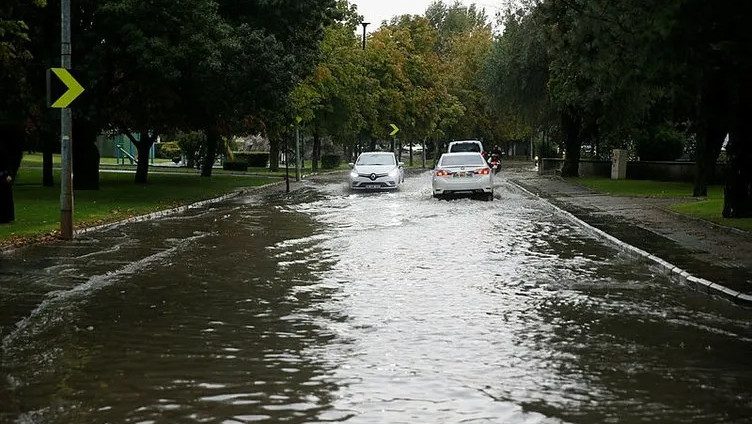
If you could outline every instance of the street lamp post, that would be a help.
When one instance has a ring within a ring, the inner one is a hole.
[[[363,28],[362,47],[363,50],[365,50],[366,44],[366,27],[371,23],[367,22],[362,22],[361,24]]]

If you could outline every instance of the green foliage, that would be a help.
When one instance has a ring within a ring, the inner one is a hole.
[[[177,142],[166,142],[164,143],[155,144],[155,157],[160,158],[167,159],[171,159],[176,157],[180,157],[181,153],[181,148]]]
[[[249,167],[264,168],[268,166],[269,162],[270,152],[233,152],[233,155],[236,161],[243,162],[247,163]]]
[[[334,154],[327,154],[322,155],[321,159],[322,169],[333,169],[338,168],[341,164],[341,156]]]
[[[206,137],[203,131],[191,131],[189,132],[179,132],[170,136],[166,137],[166,139],[178,145],[181,153],[187,158],[187,165],[192,168],[200,164],[204,154],[205,148]]]
[[[686,134],[675,126],[664,123],[659,125],[638,130],[635,133],[636,154],[641,160],[650,161],[671,161],[677,159],[682,156],[687,138]]]

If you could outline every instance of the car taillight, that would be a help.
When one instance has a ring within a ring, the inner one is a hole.
[[[453,174],[449,171],[443,170],[438,170],[434,172],[437,177],[443,177],[450,176]]]
[[[488,168],[482,168],[474,171],[474,174],[483,175],[489,175],[490,173],[490,169]]]

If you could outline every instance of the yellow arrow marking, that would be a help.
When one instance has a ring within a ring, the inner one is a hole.
[[[85,90],[65,68],[50,68],[69,89],[57,100],[50,106],[53,108],[65,108]]]
[[[393,128],[392,132],[388,135],[393,136],[398,132],[399,132],[399,129],[395,124],[391,123],[390,126]]]

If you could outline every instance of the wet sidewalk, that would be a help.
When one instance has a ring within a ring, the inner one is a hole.
[[[666,273],[696,290],[722,296],[752,306],[752,233],[681,215],[668,210],[666,206],[683,200],[674,198],[620,197],[602,194],[568,182],[557,176],[539,176],[532,165],[526,163],[509,163],[505,170],[507,179],[539,196],[588,224],[623,242],[635,247],[637,251],[660,265]]]

